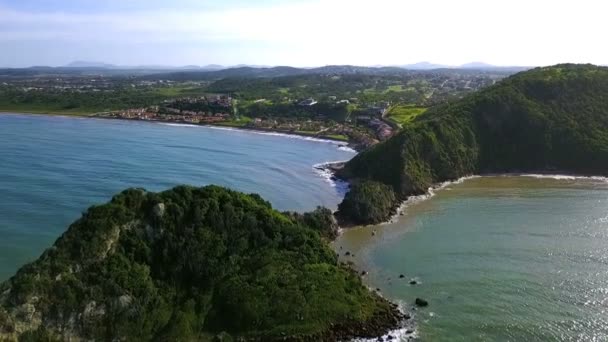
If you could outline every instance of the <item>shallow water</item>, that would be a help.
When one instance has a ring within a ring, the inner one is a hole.
[[[0,280],[8,278],[23,264],[36,258],[84,211],[90,206],[108,201],[112,195],[128,187],[141,187],[154,191],[164,190],[179,184],[203,185],[210,184],[224,185],[240,191],[258,193],[271,202],[276,209],[302,211],[314,209],[318,205],[335,208],[343,196],[346,184],[337,184],[329,179],[329,175],[313,168],[315,164],[352,158],[355,153],[339,145],[325,141],[272,134],[194,126],[111,120],[42,116],[0,114]]]
[[[356,255],[352,259],[358,267],[369,272],[366,281],[372,287],[379,287],[386,297],[407,302],[410,308],[416,296],[427,299],[430,307],[415,311],[418,333],[423,341],[608,341],[608,202],[608,183],[603,179],[516,177],[482,177],[447,186],[429,199],[410,204],[396,223],[347,231],[336,242],[336,249],[344,254],[347,250]],[[411,278],[420,284],[409,285]]]

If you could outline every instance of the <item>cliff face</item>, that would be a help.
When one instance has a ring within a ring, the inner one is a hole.
[[[584,174],[608,174],[608,68],[588,65],[558,65],[552,67],[538,68],[512,76],[491,87],[455,102],[432,108],[408,125],[396,136],[363,152],[347,163],[339,175],[352,180],[372,180],[391,186],[400,199],[425,192],[433,183],[451,180],[474,173],[507,172],[568,172]]]
[[[401,316],[393,305],[367,290],[354,272],[338,264],[336,256],[321,236],[333,233],[331,214],[322,209],[307,215],[282,214],[272,209],[270,204],[256,195],[246,195],[214,186],[195,188],[182,186],[162,193],[150,193],[140,189],[126,190],[104,205],[92,207],[78,220],[36,261],[23,267],[10,279],[0,286],[0,339],[16,340],[20,338],[90,340],[200,340],[218,335],[268,340],[283,338],[329,340],[362,336],[377,336],[398,325]]]

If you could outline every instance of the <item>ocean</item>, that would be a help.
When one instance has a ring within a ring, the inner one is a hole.
[[[403,214],[394,223],[345,231],[335,244],[343,259],[352,261],[359,269],[369,272],[364,281],[372,288],[379,288],[384,295],[411,310],[416,297],[428,300],[430,306],[413,310],[416,334],[423,341],[608,341],[608,181],[603,178],[528,175],[521,177],[502,176],[473,178],[435,190],[434,195],[416,199],[404,208]],[[345,257],[346,250],[355,257]]]
[[[200,186],[215,184],[250,193],[258,193],[280,210],[308,211],[320,205],[335,209],[347,190],[347,184],[332,181],[330,175],[315,169],[314,165],[327,162],[348,160],[355,155],[353,150],[334,142],[277,134],[197,126],[54,116],[0,114],[0,281],[9,278],[20,266],[35,259],[47,248],[90,206],[107,202],[117,192],[130,187],[140,187],[152,191],[161,191],[180,184]]]

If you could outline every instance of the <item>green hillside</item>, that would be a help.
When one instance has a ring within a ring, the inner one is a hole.
[[[355,272],[339,264],[336,256],[323,236],[332,236],[336,227],[330,211],[320,208],[309,214],[279,213],[257,195],[247,195],[214,186],[199,188],[182,186],[160,193],[152,193],[139,189],[129,189],[116,196],[107,204],[92,207],[63,234],[38,260],[21,268],[14,277],[0,285],[0,340],[60,340],[183,341],[219,339],[225,341],[242,338],[258,340],[328,340],[347,339],[357,336],[377,336],[396,326],[401,316],[393,305],[366,289]]]
[[[398,135],[360,154],[347,163],[340,176],[351,179],[367,179],[390,185],[399,200],[411,195],[424,193],[433,183],[451,180],[470,174],[514,172],[553,172],[603,175],[608,173],[608,68],[589,65],[559,65],[551,67],[538,68],[512,76],[493,86],[460,100],[432,108],[412,121]],[[353,211],[344,214],[355,219],[361,214]]]

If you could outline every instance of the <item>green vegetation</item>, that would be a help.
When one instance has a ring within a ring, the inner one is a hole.
[[[214,125],[220,126],[235,127],[244,127],[248,124],[252,122],[252,119],[248,117],[244,116],[239,116],[238,118],[225,121],[221,122],[214,123]]]
[[[352,185],[350,190],[345,197],[339,206],[337,215],[343,223],[352,224],[376,224],[384,221],[394,213],[397,201],[394,191],[388,186],[379,182],[369,181],[361,181]]]
[[[432,184],[472,174],[515,172],[561,172],[603,175],[608,173],[608,68],[589,65],[559,65],[554,67],[538,68],[512,76],[495,85],[458,101],[431,108],[404,127],[400,134],[363,152],[347,163],[341,173],[341,177],[372,180],[391,186],[401,200],[410,195],[424,193]]]
[[[409,123],[421,114],[425,112],[428,109],[424,107],[419,107],[408,105],[397,105],[390,108],[387,115],[388,119],[389,119],[402,126]]]
[[[332,134],[328,135],[324,135],[323,137],[325,137],[336,140],[344,141],[348,141],[349,139],[346,135],[336,134]]]
[[[193,95],[201,95],[201,89],[181,86],[165,87],[153,87],[133,88],[126,85],[118,84],[111,88],[100,91],[65,91],[53,89],[33,89],[26,91],[20,88],[7,86],[0,87],[0,110],[5,111],[25,112],[32,113],[73,114],[81,115],[114,110],[151,106],[172,98]]]
[[[396,325],[401,317],[394,306],[365,288],[355,271],[338,264],[337,257],[325,241],[336,236],[336,226],[330,211],[321,207],[308,214],[279,213],[258,195],[247,195],[214,186],[199,188],[182,186],[160,193],[152,193],[139,189],[129,189],[117,195],[107,204],[92,207],[63,234],[38,260],[21,268],[16,275],[0,286],[0,339],[42,340],[67,339],[142,341],[146,340],[173,341],[209,340],[217,336],[265,340],[343,340],[358,336],[378,336]]]

